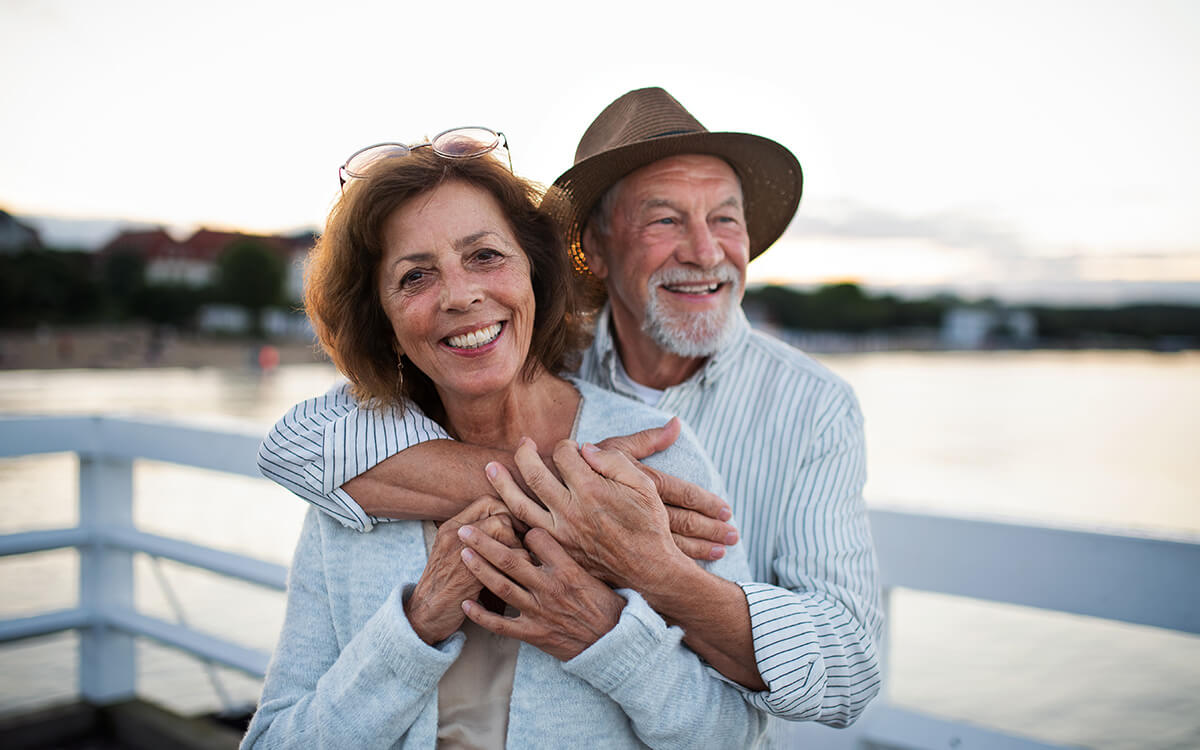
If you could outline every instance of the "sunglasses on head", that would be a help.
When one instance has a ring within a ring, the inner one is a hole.
[[[512,163],[506,138],[503,133],[482,127],[470,126],[450,129],[442,132],[425,142],[413,145],[398,143],[382,143],[369,146],[354,152],[339,169],[339,179],[342,189],[352,179],[364,177],[369,169],[378,162],[388,159],[406,156],[415,149],[429,147],[440,156],[448,158],[474,158],[482,156],[502,147],[507,155],[509,170],[512,171]]]

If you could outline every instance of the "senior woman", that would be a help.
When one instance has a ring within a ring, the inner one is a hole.
[[[558,748],[585,742],[601,747],[745,747],[754,743],[765,722],[743,698],[742,692],[700,661],[635,591],[615,591],[583,571],[544,529],[523,530],[497,498],[482,498],[443,525],[410,520],[383,524],[370,534],[358,534],[310,507],[293,560],[285,622],[244,747]],[[345,166],[349,178],[310,260],[305,303],[320,341],[360,401],[383,409],[415,404],[458,439],[510,451],[560,444],[567,439],[581,443],[661,425],[667,418],[658,411],[564,376],[586,339],[586,317],[577,310],[572,268],[552,223],[538,208],[539,191],[494,158],[495,134],[479,130],[417,147],[380,147]],[[720,478],[687,430],[673,446],[647,460],[651,465],[716,491]],[[484,607],[538,626],[542,635],[523,642],[500,637],[475,624]],[[465,524],[489,537],[504,573],[464,547],[458,533]],[[749,577],[744,558],[738,549],[708,568],[729,579]]]

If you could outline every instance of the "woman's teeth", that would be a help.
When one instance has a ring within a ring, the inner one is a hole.
[[[478,348],[494,341],[500,333],[502,327],[501,323],[495,323],[480,329],[464,334],[446,338],[447,344],[453,348],[468,349]]]

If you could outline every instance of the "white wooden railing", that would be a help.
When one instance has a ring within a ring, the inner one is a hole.
[[[285,589],[285,567],[141,531],[132,524],[134,459],[148,459],[255,477],[258,436],[158,422],[106,417],[0,417],[0,458],[56,452],[74,452],[79,458],[79,526],[71,528],[22,532],[0,536],[0,557],[71,547],[80,550],[78,606],[0,621],[0,643],[69,630],[80,630],[80,697],[97,704],[130,697],[135,693],[134,637],[147,637],[203,659],[262,677],[269,654],[136,611],[134,606],[133,553],[142,552],[277,590]],[[926,514],[875,510],[871,514],[886,597],[895,587],[1040,608],[1200,634],[1200,540],[1149,538],[950,518]],[[974,748],[1047,747],[1042,744],[892,706],[880,699],[852,729],[839,731],[803,727],[807,747]]]

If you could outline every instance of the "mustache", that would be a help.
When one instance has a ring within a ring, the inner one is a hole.
[[[705,270],[678,267],[661,269],[650,276],[649,281],[651,288],[658,286],[716,281],[720,283],[726,283],[736,286],[741,284],[741,275],[733,265],[728,263],[723,263],[711,269]]]

